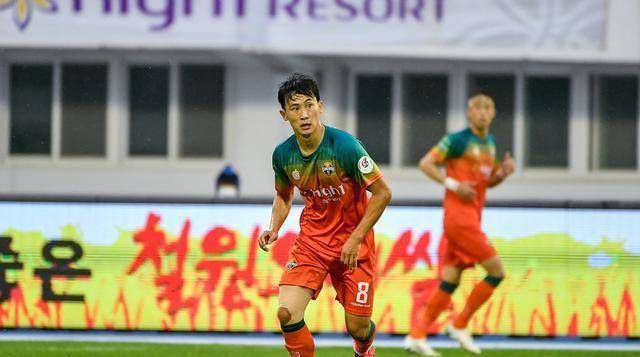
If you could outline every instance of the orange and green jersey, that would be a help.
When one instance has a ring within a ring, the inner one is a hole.
[[[469,181],[473,183],[473,187],[476,191],[476,197],[471,201],[465,202],[456,194],[450,190],[446,190],[443,206],[445,210],[445,217],[464,220],[472,219],[479,222],[484,205],[487,187],[491,176],[498,166],[496,158],[496,147],[495,138],[490,134],[483,138],[476,135],[468,128],[461,131],[444,136],[437,145],[430,150],[428,155],[435,158],[437,163],[445,165],[447,176],[455,179],[460,182]]]
[[[296,243],[328,256],[339,258],[344,243],[359,223],[364,215],[368,199],[366,189],[371,184],[382,177],[382,173],[366,152],[361,142],[348,133],[325,125],[325,132],[321,143],[314,153],[306,157],[302,155],[294,134],[275,148],[272,158],[272,163],[275,174],[275,189],[282,194],[292,194],[293,187],[297,187],[305,203],[300,219],[300,233]],[[369,256],[375,253],[372,230],[365,236],[359,256]]]

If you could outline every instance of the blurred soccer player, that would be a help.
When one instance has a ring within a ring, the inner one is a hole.
[[[464,269],[479,264],[487,271],[487,276],[475,286],[468,298],[464,309],[447,329],[451,337],[457,340],[464,349],[478,354],[482,351],[476,346],[470,333],[466,328],[471,317],[489,298],[505,276],[503,266],[500,259],[481,228],[481,217],[485,199],[486,189],[498,185],[514,171],[514,163],[509,154],[505,154],[501,164],[496,159],[496,146],[494,137],[488,132],[495,113],[494,101],[488,95],[478,94],[468,100],[467,114],[469,121],[469,128],[446,136],[420,160],[419,167],[427,176],[446,187],[444,202],[444,232],[439,254],[442,267],[441,283],[429,299],[419,322],[405,339],[405,349],[426,356],[439,356],[426,342],[427,330],[440,314],[450,303],[451,295],[457,287]],[[439,167],[446,166],[446,177]]]
[[[285,341],[285,346],[291,356],[314,356],[315,347],[312,336],[304,321],[304,313],[310,300],[317,297],[328,273],[337,294],[336,299],[344,306],[346,328],[354,340],[355,356],[374,356],[373,343],[376,325],[370,320],[373,305],[375,273],[375,251],[372,227],[379,218],[391,198],[391,192],[380,171],[358,140],[346,132],[324,125],[320,120],[323,108],[316,82],[309,76],[294,73],[279,87],[278,100],[281,106],[280,115],[291,125],[294,134],[275,148],[272,158],[272,164],[275,175],[275,194],[269,228],[260,235],[259,246],[268,252],[268,246],[277,240],[278,232],[289,213],[293,197],[293,188],[297,187],[305,203],[300,219],[300,232],[291,251],[280,282],[278,316]],[[372,193],[370,201],[367,197],[367,190]]]

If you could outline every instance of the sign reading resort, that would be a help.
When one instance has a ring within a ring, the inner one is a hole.
[[[492,0],[467,1],[463,0],[268,0],[262,1],[229,0],[0,0],[0,47],[103,48],[152,48],[235,49],[249,51],[295,51],[321,53],[354,50],[385,51],[394,50],[419,50],[427,48],[461,49],[474,47],[523,49],[542,48],[565,50],[581,49],[600,50],[603,43],[606,12],[605,0],[582,0],[519,2]]]

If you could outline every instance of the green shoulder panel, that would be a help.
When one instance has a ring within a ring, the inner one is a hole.
[[[327,127],[333,137],[335,154],[340,166],[342,167],[347,175],[357,181],[362,186],[367,186],[377,179],[381,174],[379,168],[375,162],[366,151],[362,142],[348,133],[338,129]]]
[[[468,144],[471,137],[469,128],[468,129],[445,135],[436,146],[438,150],[446,159],[459,157],[462,156]]]

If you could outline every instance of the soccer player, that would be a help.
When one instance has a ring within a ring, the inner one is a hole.
[[[464,349],[477,354],[481,352],[466,328],[472,315],[487,301],[505,276],[503,266],[495,250],[481,229],[481,217],[485,199],[486,189],[498,185],[514,172],[514,163],[507,151],[501,163],[496,160],[496,146],[494,137],[488,132],[495,113],[495,106],[491,97],[483,94],[471,96],[467,104],[468,128],[446,136],[420,160],[419,167],[428,177],[445,186],[444,211],[444,231],[439,253],[442,270],[440,285],[429,298],[419,322],[405,339],[405,349],[425,356],[439,356],[426,342],[427,329],[450,303],[451,295],[457,287],[464,269],[480,264],[487,272],[486,277],[475,286],[468,298],[464,308],[447,330],[451,337],[457,340]],[[438,167],[445,165],[446,175]]]
[[[375,248],[372,228],[391,199],[391,192],[380,171],[358,140],[346,132],[324,125],[320,119],[323,107],[316,82],[308,75],[294,74],[279,86],[278,99],[281,106],[280,114],[291,126],[294,134],[275,148],[272,158],[272,164],[275,175],[275,194],[269,228],[259,236],[259,245],[264,250],[278,239],[278,232],[289,213],[293,197],[293,188],[297,187],[305,203],[300,219],[300,232],[291,251],[279,285],[279,306],[277,312],[287,349],[291,356],[315,356],[314,340],[304,321],[304,313],[309,302],[317,297],[328,273],[337,294],[336,298],[344,308],[347,332],[354,338],[354,356],[374,356],[373,342],[376,328],[371,319],[375,279]],[[370,200],[366,191],[371,192]]]

